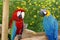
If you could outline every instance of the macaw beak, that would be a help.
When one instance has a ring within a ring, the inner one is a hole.
[[[45,15],[43,11],[42,13],[41,11],[40,16],[44,17]]]
[[[22,17],[21,13],[18,17],[20,20]]]
[[[47,14],[46,10],[41,10],[40,12],[40,16],[44,16],[43,17]]]
[[[21,18],[24,19],[24,14],[26,13],[22,12],[18,12],[17,15],[20,20]]]

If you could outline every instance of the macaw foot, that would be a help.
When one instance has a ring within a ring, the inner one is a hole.
[[[22,39],[17,39],[20,40]]]
[[[22,35],[16,35],[15,40],[21,40],[22,39]]]
[[[21,40],[22,38],[22,36],[20,34],[18,37],[18,40]]]
[[[21,40],[22,38],[23,37],[19,35],[18,38],[18,40]]]

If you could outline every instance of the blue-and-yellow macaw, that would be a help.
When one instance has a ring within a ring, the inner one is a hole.
[[[43,23],[44,28],[46,35],[48,38],[48,40],[58,40],[58,23],[56,19],[51,15],[49,10],[42,9],[40,12],[40,15],[44,16]]]

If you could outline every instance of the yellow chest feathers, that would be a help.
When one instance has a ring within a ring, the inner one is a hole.
[[[50,11],[49,10],[45,11],[48,13],[46,15],[47,17],[50,16]]]

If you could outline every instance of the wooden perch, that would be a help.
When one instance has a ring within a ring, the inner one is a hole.
[[[2,14],[3,12],[2,19],[2,40],[8,40],[8,23],[9,11],[9,0],[3,0],[3,10]]]
[[[21,40],[47,40],[47,38],[44,32],[41,32],[37,33],[31,30],[25,29],[23,33],[22,38]],[[16,37],[15,40],[17,40],[18,39],[16,35]],[[60,34],[58,37],[60,38]]]
[[[22,38],[21,40],[47,40],[47,37],[46,37],[44,32],[39,32],[37,33],[33,31],[28,29],[24,29],[23,33]],[[60,40],[60,29],[59,32],[59,37],[58,35],[59,39]],[[0,28],[1,30],[1,26],[0,24]],[[0,33],[1,35],[1,31],[0,29]],[[17,36],[16,39],[17,40]]]
[[[46,36],[34,36],[36,37],[27,38],[21,39],[24,40],[47,40]]]

